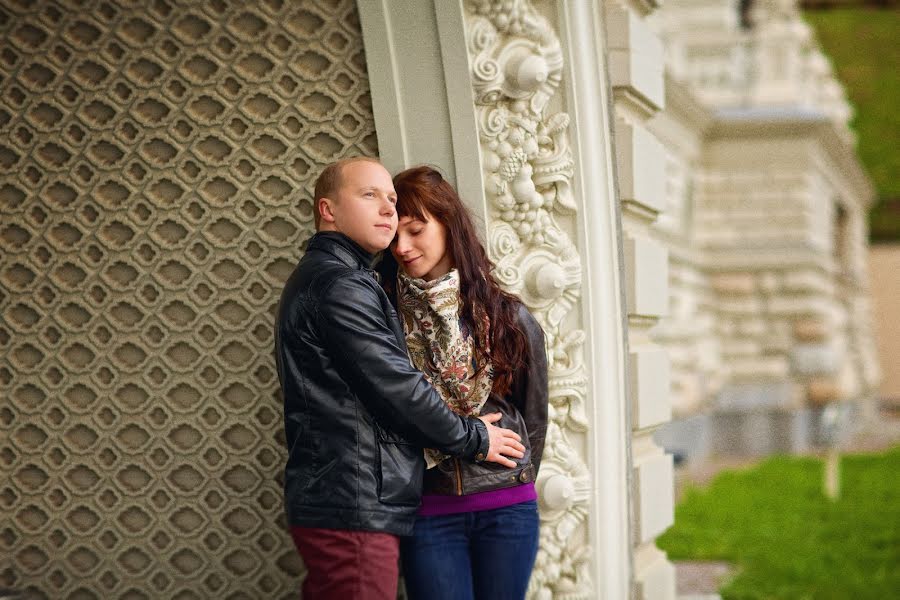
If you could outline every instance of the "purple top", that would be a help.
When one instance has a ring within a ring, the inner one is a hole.
[[[534,482],[512,487],[466,495],[439,495],[423,494],[422,502],[418,512],[418,516],[436,516],[488,510],[500,508],[538,499]]]

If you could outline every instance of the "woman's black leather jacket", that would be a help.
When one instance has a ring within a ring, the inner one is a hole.
[[[517,315],[518,325],[526,336],[528,350],[524,365],[516,371],[510,391],[503,397],[492,394],[479,413],[483,415],[496,412],[502,413],[503,417],[496,425],[515,431],[521,435],[526,451],[523,459],[514,459],[519,465],[513,470],[494,463],[479,463],[459,458],[449,458],[430,469],[426,470],[423,493],[443,495],[465,495],[510,487],[534,481],[537,476],[544,447],[548,416],[548,368],[542,328],[524,305],[520,304]]]

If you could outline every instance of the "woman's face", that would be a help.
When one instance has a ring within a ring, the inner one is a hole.
[[[454,266],[447,244],[447,230],[445,226],[426,212],[424,221],[409,216],[400,218],[396,235],[389,248],[403,272],[412,278],[431,280],[442,276],[449,272]]]

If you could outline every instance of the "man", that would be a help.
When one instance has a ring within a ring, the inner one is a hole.
[[[285,473],[285,503],[291,534],[309,572],[303,586],[304,598],[391,599],[396,598],[399,544],[397,536],[410,534],[420,499],[424,468],[423,447],[437,448],[447,454],[514,467],[516,463],[506,457],[522,458],[524,448],[517,433],[492,426],[500,414],[468,419],[451,412],[421,373],[410,365],[401,323],[370,268],[373,255],[388,247],[397,229],[396,197],[390,175],[376,159],[355,158],[328,165],[317,180],[315,192],[316,233],[283,290],[276,325],[276,356],[283,393],[288,457]]]

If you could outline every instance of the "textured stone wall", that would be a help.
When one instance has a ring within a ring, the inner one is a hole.
[[[283,529],[281,483],[283,456],[281,410],[272,354],[272,317],[281,288],[312,228],[311,187],[320,165],[342,156],[377,153],[356,4],[352,0],[147,2],[3,0],[0,9],[0,587],[27,589],[45,598],[296,598],[300,564]]]

